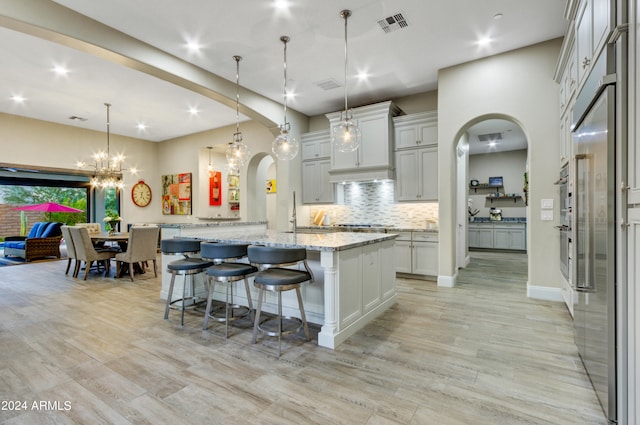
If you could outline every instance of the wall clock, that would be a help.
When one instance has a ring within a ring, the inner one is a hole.
[[[133,185],[131,193],[132,199],[135,205],[142,207],[146,207],[150,203],[152,196],[151,188],[142,180]]]

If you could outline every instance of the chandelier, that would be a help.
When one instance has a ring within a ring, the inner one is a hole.
[[[341,122],[332,129],[332,143],[339,152],[353,152],[359,148],[361,137],[361,132],[357,125],[352,120],[352,112],[348,109],[347,94],[347,62],[348,58],[347,41],[347,22],[351,14],[351,10],[341,10],[340,15],[344,20],[344,98],[345,108],[341,115]]]
[[[242,58],[241,56],[236,55],[232,57],[236,62],[236,131],[233,136],[233,140],[228,145],[226,151],[226,156],[229,168],[232,169],[237,169],[245,163],[251,154],[248,147],[243,141],[242,134],[239,129],[239,63]]]
[[[283,36],[279,38],[284,44],[284,106],[284,117],[283,124],[279,126],[280,130],[280,134],[275,139],[272,143],[272,152],[279,160],[291,160],[297,155],[299,148],[299,144],[293,136],[289,134],[290,129],[290,125],[287,121],[287,61],[286,57],[287,43],[291,39],[287,36]]]
[[[125,158],[122,154],[112,156],[110,150],[110,115],[109,115],[111,104],[103,103],[106,107],[107,143],[106,151],[99,151],[93,154],[91,164],[83,161],[77,161],[77,168],[88,168],[92,170],[93,177],[90,182],[92,187],[101,189],[114,188],[122,189],[124,185],[122,178],[123,165]],[[134,168],[130,171],[135,173]]]

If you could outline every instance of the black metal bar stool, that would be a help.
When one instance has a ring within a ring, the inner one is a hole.
[[[297,333],[303,327],[307,342],[310,338],[300,290],[302,282],[313,282],[313,274],[306,261],[306,250],[302,248],[280,248],[260,246],[248,246],[248,257],[251,264],[258,265],[260,270],[254,277],[254,286],[259,289],[258,302],[254,324],[252,343],[256,343],[258,330],[269,336],[278,336],[278,354],[281,355],[281,336]],[[282,292],[295,289],[301,318],[282,316]],[[278,316],[273,318],[260,319],[263,299],[265,291],[275,291],[278,296]],[[305,270],[298,270],[284,267],[303,264]],[[273,327],[274,321],[277,328]]]
[[[229,323],[248,315],[252,316],[254,311],[248,279],[249,275],[256,273],[258,269],[253,265],[236,261],[247,257],[247,245],[239,244],[207,243],[201,243],[201,257],[214,263],[206,270],[209,281],[207,299],[207,305],[204,317],[203,330],[206,330],[210,318],[219,322],[225,322],[225,338],[228,338]],[[216,282],[226,284],[225,312],[223,317],[212,310],[214,289]],[[243,279],[249,306],[241,306],[233,302],[233,283]]]
[[[198,258],[192,258],[188,256],[200,253],[201,241],[188,239],[167,239],[161,241],[161,249],[163,254],[170,255],[183,255],[182,259],[171,262],[167,264],[167,269],[172,275],[166,303],[164,319],[168,319],[169,311],[170,307],[181,308],[181,325],[184,326],[184,311],[188,308],[195,308],[197,302],[197,298],[195,294],[195,275],[206,272],[206,268],[214,264],[212,262]],[[176,275],[184,275],[183,291],[182,298],[172,300],[174,286]],[[186,290],[187,276],[190,276],[190,283],[191,297],[186,297]],[[187,305],[187,300],[191,301],[190,305]],[[174,304],[181,303],[179,307]]]

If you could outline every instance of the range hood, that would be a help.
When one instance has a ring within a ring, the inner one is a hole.
[[[388,167],[362,167],[346,170],[329,170],[329,179],[330,183],[357,182],[370,182],[384,180],[395,180],[395,169]]]

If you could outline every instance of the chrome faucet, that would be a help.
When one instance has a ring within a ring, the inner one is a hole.
[[[292,219],[290,220],[290,224],[291,222],[293,226],[293,232],[295,236],[297,231],[297,226],[296,207],[296,202],[295,191],[293,191],[293,200]]]

